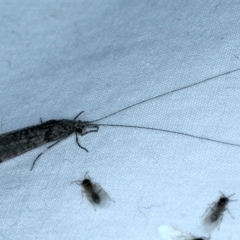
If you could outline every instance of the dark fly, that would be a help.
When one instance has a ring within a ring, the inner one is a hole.
[[[73,120],[64,119],[58,120],[50,120],[39,124],[6,133],[0,135],[0,162],[3,162],[7,160],[15,157],[25,153],[33,149],[43,145],[47,143],[53,143],[46,148],[49,149],[54,146],[58,143],[74,133],[76,137],[76,142],[79,147],[87,151],[87,149],[81,146],[78,139],[78,135],[83,136],[88,133],[93,132],[97,132],[100,126],[134,128],[142,129],[165,132],[166,133],[176,134],[184,136],[218,143],[228,145],[240,147],[240,144],[232,143],[227,142],[209,138],[198,136],[187,133],[174,131],[166,129],[154,128],[147,127],[141,126],[123,125],[117,124],[95,124],[99,121],[136,106],[179,91],[202,84],[214,79],[240,70],[239,68],[234,70],[230,71],[208,78],[193,84],[164,93],[142,101],[124,108],[99,119],[92,121],[81,121],[77,119],[82,112],[77,115]],[[37,160],[43,153],[42,151],[36,158],[33,163],[31,170],[32,170]]]
[[[75,183],[83,188],[82,193],[82,198],[84,193],[85,194],[89,202],[93,205],[95,211],[95,206],[101,206],[105,205],[107,201],[105,200],[110,200],[113,202],[114,202],[109,196],[106,192],[98,183],[94,182],[92,182],[90,176],[86,175],[88,174],[88,171],[85,175],[83,180],[78,180],[71,182],[74,183]]]
[[[223,218],[223,213],[227,210],[231,217],[233,218],[228,209],[227,206],[230,201],[237,201],[235,200],[230,200],[230,196],[231,197],[236,194],[232,194],[229,196],[225,196],[222,192],[221,195],[218,201],[211,204],[212,206],[207,209],[208,213],[205,218],[204,220],[204,224],[207,229],[212,230],[216,227],[219,226]]]

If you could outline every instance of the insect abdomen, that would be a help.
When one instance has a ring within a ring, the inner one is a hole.
[[[100,202],[100,196],[96,193],[92,193],[91,196],[94,203],[99,204]]]
[[[216,213],[212,213],[210,217],[210,221],[213,222],[217,221],[219,217],[220,214],[217,212]]]
[[[59,140],[68,136],[72,134],[74,130],[71,123],[73,121],[65,120],[50,120],[43,123],[7,133],[0,135],[0,162],[4,161],[22,154],[26,152],[42,145],[46,143]]]

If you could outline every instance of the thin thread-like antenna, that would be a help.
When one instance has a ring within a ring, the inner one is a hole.
[[[150,101],[164,96],[172,94],[178,91],[184,90],[188,88],[196,86],[206,82],[222,76],[233,73],[240,70],[240,68],[236,68],[238,69],[233,70],[210,77],[199,82],[194,83],[177,89],[161,94],[158,95],[147,99],[134,104],[117,111],[106,116],[100,118],[96,120],[91,121],[88,123],[91,123],[99,121],[107,118],[121,112],[136,106]]]
[[[132,128],[141,129],[157,131],[174,134],[185,136],[193,138],[202,140],[209,141],[222,144],[227,145],[238,147],[240,147],[240,144],[232,143],[227,142],[213,139],[205,137],[198,136],[182,132],[175,131],[164,129],[148,127],[140,126],[127,125],[113,124],[97,124],[100,126],[118,127],[128,128]]]
[[[73,121],[74,121],[85,111],[81,111],[78,115],[74,117]]]

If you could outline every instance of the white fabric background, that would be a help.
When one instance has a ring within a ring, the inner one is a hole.
[[[40,116],[45,121],[52,119],[71,119],[81,111],[85,110],[80,119],[87,121],[93,120],[145,99],[240,67],[240,50],[239,46],[240,32],[240,1],[235,1],[145,0],[83,1],[65,0],[59,1],[5,0],[0,3],[0,132],[2,133],[39,123]],[[235,199],[239,197],[240,148],[190,138],[172,134],[135,129],[101,127],[98,133],[92,133],[80,138],[81,144],[89,149],[89,153],[79,149],[73,135],[44,154],[37,163],[33,171],[29,170],[34,159],[46,146],[39,148],[1,164],[0,169],[0,203],[0,239],[20,240],[25,239],[132,239],[159,239],[157,227],[165,223],[200,236],[204,236],[201,225],[201,216],[209,205],[219,197],[219,189],[227,195],[236,193]],[[163,128],[240,144],[240,113],[239,109],[240,95],[240,71],[213,80],[209,82],[141,105],[102,121],[106,123],[128,124]],[[93,180],[99,182],[116,202],[107,208],[95,211],[86,199],[81,204],[81,189],[76,185],[70,185],[71,181],[82,179],[87,170]],[[220,230],[212,233],[212,240],[240,240],[240,214],[239,201],[228,204],[233,220],[226,211]]]

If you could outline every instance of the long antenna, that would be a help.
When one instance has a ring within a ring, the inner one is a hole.
[[[158,131],[167,133],[176,134],[193,138],[202,140],[209,141],[222,144],[227,145],[238,147],[240,147],[240,144],[225,142],[226,141],[221,141],[205,137],[203,137],[186,133],[182,132],[175,131],[164,129],[148,127],[140,126],[127,125],[113,124],[98,124],[98,126],[103,126],[116,127],[129,128],[133,128],[149,130]]]
[[[91,123],[93,123],[107,118],[114,115],[131,108],[136,106],[150,101],[161,97],[175,93],[175,92],[184,90],[188,88],[196,86],[201,84],[219,77],[223,76],[236,72],[240,70],[240,68],[236,68],[238,69],[233,70],[210,77],[199,82],[194,83],[177,89],[161,94],[158,95],[144,100],[129,106],[117,111],[106,116],[105,116],[93,121],[88,122]]]

